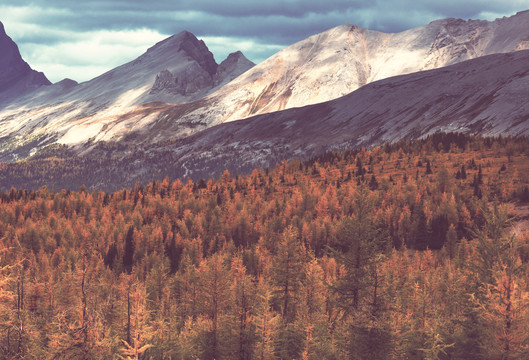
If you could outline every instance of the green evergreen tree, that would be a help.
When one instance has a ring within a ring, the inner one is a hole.
[[[432,172],[430,162],[431,161],[427,160],[426,169],[426,170],[425,174],[428,175],[432,174]]]
[[[299,301],[300,292],[304,277],[303,268],[303,263],[306,255],[306,251],[304,246],[298,237],[294,228],[291,226],[285,230],[281,236],[281,240],[278,246],[278,251],[275,257],[273,267],[275,291],[274,293],[275,297],[276,305],[280,310],[283,320],[286,324],[295,323]]]
[[[133,233],[134,235],[134,226],[129,226],[125,240],[125,244],[123,256],[123,266],[125,271],[129,274],[131,274],[134,263],[134,257],[135,247]]]
[[[351,314],[358,310],[365,292],[371,285],[373,265],[378,260],[377,255],[386,251],[389,247],[389,236],[382,226],[373,220],[374,197],[365,186],[361,186],[357,191],[352,209],[352,215],[342,220],[338,231],[337,242],[331,252],[347,272],[331,286],[340,299],[339,304],[347,313]]]

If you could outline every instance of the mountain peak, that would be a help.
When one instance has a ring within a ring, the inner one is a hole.
[[[3,25],[0,21],[0,102],[15,98],[42,85],[50,85],[49,80],[41,73],[35,71],[22,59],[17,45],[6,33]]]
[[[215,86],[223,85],[231,81],[243,73],[255,66],[255,64],[246,58],[241,51],[235,51],[237,52],[230,53],[226,59],[218,66],[216,75],[215,76]]]
[[[192,33],[186,30],[184,30],[165,39],[157,43],[148,49],[147,52],[173,49],[177,51],[181,50],[182,46],[186,44],[197,47],[201,47],[202,43],[205,46],[204,42],[200,40]]]
[[[356,25],[349,23],[345,23],[329,30],[327,31],[337,31],[345,33],[353,32],[362,30],[366,30],[365,29]]]
[[[64,79],[54,84],[54,85],[58,85],[64,88],[68,88],[68,89],[76,86],[80,84],[76,81],[69,78],[64,78]]]
[[[184,30],[176,34],[172,36],[186,41],[198,42],[199,41],[197,37],[192,33],[186,30]]]
[[[520,11],[510,17],[505,17],[497,19],[495,20],[498,21],[509,21],[509,19],[517,19],[514,21],[519,22],[523,22],[527,23],[527,22],[529,18],[529,10],[523,10],[525,11]]]
[[[148,52],[156,51],[162,49],[166,49],[174,47],[178,48],[181,44],[188,41],[191,42],[198,42],[198,39],[190,32],[185,30],[181,32],[173,35],[163,40],[158,42],[154,45],[150,47],[147,51]]]
[[[242,60],[250,61],[245,56],[239,49],[238,51],[230,53],[226,59],[221,63],[221,65],[225,63],[236,62]]]
[[[211,76],[212,76],[216,73],[218,65],[215,61],[213,55],[203,41],[198,39],[195,35],[188,31],[185,30],[159,42],[147,50],[147,53],[156,56],[170,56],[176,52],[180,52],[195,61]]]

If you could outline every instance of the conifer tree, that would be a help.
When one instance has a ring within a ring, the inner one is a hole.
[[[433,173],[431,169],[430,161],[428,159],[427,161],[425,174],[428,175],[432,174]]]
[[[278,248],[283,250],[277,252],[274,260],[273,271],[274,275],[275,293],[274,291],[276,305],[282,315],[280,324],[275,335],[274,343],[276,356],[282,359],[296,359],[300,358],[303,347],[304,334],[296,322],[300,303],[301,291],[304,279],[304,275],[303,266],[306,254],[305,247],[300,241],[293,227],[289,226],[283,233]]]
[[[134,253],[135,249],[134,238],[134,228],[131,224],[128,229],[127,234],[125,238],[125,245],[123,255],[123,266],[125,271],[129,274],[132,272],[132,268],[134,264]]]
[[[283,320],[287,323],[293,323],[297,316],[296,312],[299,305],[299,300],[300,292],[304,276],[303,271],[303,263],[305,256],[305,248],[298,238],[294,229],[291,225],[283,232],[278,248],[283,250],[277,252],[274,261],[273,266],[275,289],[275,297],[277,306],[280,310]]]
[[[243,264],[241,259],[237,256],[232,259],[231,270],[233,281],[231,289],[233,296],[233,303],[235,323],[236,330],[234,336],[236,339],[236,345],[234,351],[236,360],[247,360],[251,359],[255,344],[256,337],[255,330],[255,325],[252,320],[255,310],[255,288],[250,278],[246,273],[246,269]]]
[[[150,316],[146,301],[147,303],[147,294],[144,287],[136,283],[133,286],[132,292],[128,294],[128,308],[129,317],[128,321],[130,322],[129,329],[127,336],[127,340],[122,340],[123,346],[121,349],[121,354],[118,355],[120,359],[131,360],[138,360],[142,358],[142,354],[146,352],[152,345],[150,342],[153,336],[152,329],[149,323]]]
[[[269,360],[276,359],[274,351],[273,335],[276,333],[280,320],[280,315],[276,313],[272,310],[273,293],[272,286],[263,277],[259,276],[257,286],[256,312],[255,316],[256,334],[257,336],[254,355],[254,359],[265,360]]]
[[[412,248],[420,250],[424,250],[428,248],[430,244],[430,233],[427,222],[426,215],[424,211],[424,206],[421,202],[415,206],[415,208],[412,214],[412,220],[414,223],[414,227]]]
[[[447,249],[448,255],[450,259],[454,259],[456,252],[457,240],[458,240],[457,236],[457,232],[453,224],[450,224],[446,237],[446,241],[445,245]]]
[[[476,296],[475,301],[482,309],[482,314],[490,330],[491,337],[485,345],[489,353],[503,359],[521,359],[528,356],[527,344],[529,343],[529,334],[526,329],[527,311],[529,304],[529,293],[526,280],[526,265],[520,259],[519,237],[507,233],[507,229],[510,222],[508,212],[505,206],[496,205],[484,210],[486,222],[483,229],[478,230],[476,242],[478,254],[476,270],[482,281],[481,292]]]
[[[17,349],[13,346],[16,344],[16,338],[13,330],[18,328],[16,313],[16,309],[13,308],[13,304],[17,304],[18,308],[18,300],[17,296],[11,287],[15,281],[16,277],[13,271],[14,267],[5,264],[0,270],[0,355],[5,359],[14,358],[17,353]]]
[[[365,186],[361,186],[354,197],[354,201],[351,217],[347,217],[342,220],[338,235],[338,239],[335,247],[332,253],[345,268],[345,274],[339,279],[333,287],[341,299],[340,303],[347,312],[355,311],[359,309],[363,291],[368,287],[368,277],[370,265],[376,260],[376,254],[387,249],[389,239],[387,235],[377,223],[373,221],[372,214],[374,207],[374,199]]]
[[[226,338],[226,334],[231,331],[228,321],[227,312],[228,305],[230,301],[229,287],[229,274],[224,262],[224,258],[219,254],[215,254],[210,258],[201,262],[199,269],[199,282],[198,297],[202,314],[208,318],[211,322],[211,327],[205,335],[205,342],[201,359],[216,359],[223,358],[228,353],[230,353],[230,345]]]

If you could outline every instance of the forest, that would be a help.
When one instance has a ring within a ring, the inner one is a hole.
[[[529,359],[529,141],[525,138],[484,138],[455,134],[438,134],[422,140],[403,141],[374,148],[330,152],[308,161],[286,160],[269,169],[256,169],[246,176],[225,172],[219,179],[185,180],[160,180],[110,193],[89,190],[83,185],[78,191],[13,189],[0,193],[0,359],[331,359],[466,359]]]

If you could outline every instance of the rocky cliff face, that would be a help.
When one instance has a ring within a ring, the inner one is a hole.
[[[205,71],[197,63],[193,63],[175,75],[165,68],[157,76],[149,94],[156,95],[165,93],[179,96],[190,97],[204,89],[213,88],[213,81],[212,76]]]
[[[0,103],[4,102],[22,95],[43,85],[50,85],[50,83],[43,73],[32,70],[30,66],[22,59],[17,46],[6,33],[3,25],[0,21]]]
[[[188,64],[184,67],[173,69],[173,72],[168,69],[164,69],[157,75],[150,92],[151,95],[164,94],[178,95],[191,98],[202,90],[209,90],[212,88],[213,78],[216,73],[218,66],[214,59],[213,55],[209,50],[203,41],[199,40],[191,33],[185,31],[181,33],[165,40],[148,50],[147,54],[157,57],[166,56],[168,52],[175,52],[181,54]]]
[[[226,84],[230,82],[239,76],[255,66],[255,64],[246,58],[241,51],[237,51],[228,55],[228,56],[219,66],[214,77],[214,86],[218,87]]]
[[[151,95],[166,93],[175,95],[190,96],[204,90],[209,90],[217,88],[231,81],[254,66],[256,65],[250,61],[239,51],[230,55],[219,65],[213,63],[195,62],[178,73],[174,74],[166,69],[162,70],[157,76],[150,92]],[[202,58],[208,58],[211,53],[203,54]],[[195,57],[200,58],[200,56]]]

